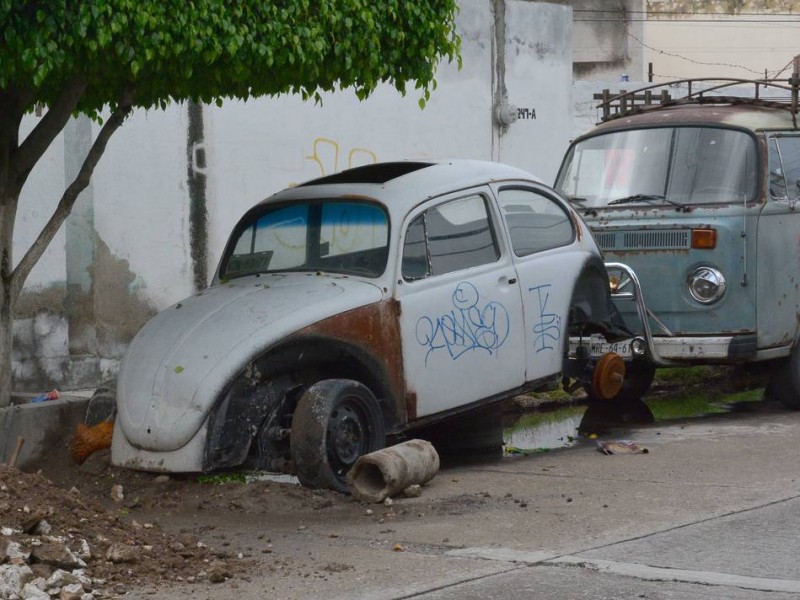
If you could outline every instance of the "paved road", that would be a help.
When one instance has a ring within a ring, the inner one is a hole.
[[[312,511],[299,523],[292,520],[239,517],[240,522],[225,531],[226,543],[258,557],[266,528],[274,549],[249,580],[140,591],[141,598],[419,598],[427,600],[495,598],[578,599],[786,599],[800,596],[800,415],[765,404],[753,412],[673,422],[615,433],[613,437],[635,440],[650,449],[647,455],[607,456],[597,452],[593,442],[540,455],[499,459],[442,470],[420,498],[399,500],[391,507],[377,506],[367,516],[365,507],[353,501],[341,509]],[[208,525],[213,515],[194,516],[174,527]]]

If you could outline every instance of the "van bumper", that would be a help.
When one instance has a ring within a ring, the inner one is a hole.
[[[731,364],[746,362],[758,359],[756,334],[741,334],[737,335],[713,336],[652,336],[652,356],[643,357],[660,366],[669,366],[676,363],[708,363]],[[593,358],[601,356],[604,352],[613,351],[628,359],[635,358],[630,340],[625,340],[611,344],[604,343],[603,339],[596,339],[593,335],[591,339],[570,338],[570,352],[576,352],[579,345],[588,347]]]

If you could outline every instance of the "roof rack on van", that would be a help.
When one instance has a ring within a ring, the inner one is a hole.
[[[791,77],[784,83],[773,80],[759,80],[716,78],[701,78],[685,79],[651,85],[630,92],[623,90],[614,95],[607,89],[593,96],[595,100],[602,100],[597,108],[602,109],[601,122],[650,110],[655,108],[690,104],[746,104],[791,111],[795,128],[797,128],[798,102],[798,90],[800,86],[800,54],[794,60],[794,71]],[[672,95],[671,89],[686,87],[686,94],[676,97]],[[752,93],[746,93],[749,86],[753,86]],[[738,89],[731,89],[738,85]]]

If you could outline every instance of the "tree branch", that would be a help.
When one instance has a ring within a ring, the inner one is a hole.
[[[16,301],[27,277],[35,264],[40,258],[68,216],[79,195],[89,184],[94,170],[101,157],[112,134],[121,126],[131,110],[133,95],[132,91],[126,90],[118,105],[102,127],[95,141],[89,151],[75,179],[64,192],[53,214],[26,253],[11,274],[11,298]]]
[[[16,151],[12,159],[13,174],[19,189],[21,189],[31,170],[61,131],[76,108],[86,88],[86,82],[81,78],[75,78],[67,82],[56,100],[49,106],[47,111]]]

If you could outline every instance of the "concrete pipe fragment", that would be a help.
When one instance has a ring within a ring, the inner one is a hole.
[[[414,439],[360,457],[347,475],[347,482],[352,495],[362,501],[378,503],[401,492],[408,487],[415,484],[422,485],[433,478],[439,470],[440,464],[438,453],[430,442]]]

